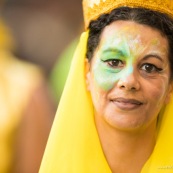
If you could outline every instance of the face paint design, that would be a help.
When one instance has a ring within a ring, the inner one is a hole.
[[[137,30],[130,30],[132,29],[128,27],[124,27],[120,32],[114,34],[114,36],[109,39],[105,40],[102,41],[100,47],[99,45],[99,50],[96,55],[96,60],[93,70],[94,68],[94,74],[96,83],[104,90],[108,90],[112,89],[115,84],[119,79],[124,78],[125,78],[134,72],[134,66],[137,62],[137,57],[139,57],[149,46],[154,48],[153,49],[152,53],[159,54],[166,54],[166,50],[162,50],[158,53],[157,46],[160,44],[159,39],[155,38],[145,45],[142,44],[140,36],[136,34]],[[158,74],[162,75],[161,71],[163,71],[163,69],[159,68],[154,68],[156,69],[154,70],[158,72]],[[127,32],[131,33],[127,36],[124,36],[124,33],[128,33]],[[155,53],[154,50],[155,49],[157,50]]]
[[[96,124],[103,126],[108,125],[110,127],[126,130],[130,130],[143,129],[156,122],[157,121],[157,117],[163,105],[169,100],[171,84],[169,80],[170,74],[170,70],[168,56],[168,52],[169,48],[167,39],[161,35],[158,31],[150,27],[130,21],[116,21],[105,28],[100,38],[100,42],[90,63],[90,69],[87,74],[88,89],[90,91],[94,107],[95,118]]]
[[[100,53],[99,51],[98,57],[96,60],[94,68],[95,79],[97,84],[104,90],[109,90],[113,87],[115,82],[121,77],[133,72],[133,68],[132,63],[134,59],[134,58],[130,56],[130,53],[128,48],[125,42],[121,42],[117,44],[123,49],[122,51],[110,48],[106,48],[108,47],[104,46]],[[128,67],[124,70],[123,69],[125,65],[125,61]]]

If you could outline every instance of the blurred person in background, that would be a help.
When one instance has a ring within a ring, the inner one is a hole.
[[[13,34],[15,37],[15,41],[17,41],[17,48],[15,51],[16,55],[32,62],[39,65],[43,68],[50,80],[50,88],[53,94],[52,94],[55,99],[56,103],[58,103],[62,92],[72,57],[78,41],[79,39],[79,33],[81,33],[81,27],[83,30],[82,13],[81,4],[81,0],[74,0],[68,1],[60,0],[56,1],[52,0],[47,1],[45,0],[6,0],[3,7],[2,14],[8,24],[12,30]]]
[[[12,52],[15,48],[15,44],[10,33],[10,31],[2,20],[0,20],[0,156],[1,154],[0,163],[0,173],[37,173],[40,165],[41,160],[47,140],[47,139],[52,122],[53,116],[55,113],[54,104],[51,98],[47,84],[43,73],[41,69],[31,63],[20,60],[14,56]]]

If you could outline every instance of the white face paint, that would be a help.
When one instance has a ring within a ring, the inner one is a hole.
[[[88,82],[94,105],[96,119],[102,119],[109,125],[113,126],[114,128],[127,129],[134,129],[143,128],[149,126],[152,122],[156,121],[158,115],[162,107],[169,98],[171,85],[169,80],[170,76],[170,72],[168,56],[168,42],[166,38],[161,35],[159,31],[150,27],[129,21],[115,21],[104,29],[97,49],[91,62],[91,67],[88,73]]]

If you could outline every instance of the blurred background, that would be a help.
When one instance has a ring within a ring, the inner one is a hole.
[[[3,4],[1,12],[2,17],[4,18],[6,23],[10,28],[16,42],[16,47],[15,54],[19,57],[37,64],[41,66],[45,71],[46,75],[49,75],[50,72],[58,58],[61,53],[70,42],[80,33],[83,28],[82,0],[67,0],[69,1],[61,0],[3,0]]]
[[[72,57],[81,32],[83,28],[82,0],[72,0],[68,1],[62,0],[0,0],[0,88],[0,169],[0,173],[38,173],[40,165],[52,124],[67,75]]]

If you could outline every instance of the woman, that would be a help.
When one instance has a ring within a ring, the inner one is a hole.
[[[173,153],[172,149],[173,141],[171,137],[173,119],[171,115],[172,107],[171,95],[172,87],[172,63],[173,23],[171,11],[173,5],[171,1],[166,1],[160,6],[161,1],[119,1],[106,0],[101,2],[95,1],[84,1],[84,9],[85,23],[89,30],[89,37],[86,32],[82,36],[79,45],[75,54],[68,80],[63,94],[44,157],[40,172],[83,173],[95,173],[93,172],[106,173],[110,172],[117,173],[148,173],[169,172],[173,170]],[[84,60],[86,55],[89,60]]]

